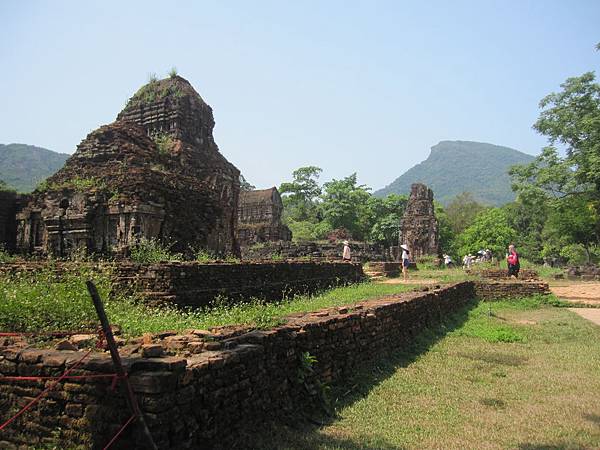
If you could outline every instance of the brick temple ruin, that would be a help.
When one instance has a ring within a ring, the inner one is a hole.
[[[246,191],[240,192],[238,212],[238,239],[240,246],[248,246],[260,243],[282,241],[291,241],[292,234],[289,228],[282,223],[283,203],[280,194],[275,186],[269,189]]]
[[[137,238],[156,238],[172,244],[172,250],[188,252],[204,248],[216,254],[240,254],[235,234],[237,224],[240,171],[221,155],[212,134],[215,123],[211,108],[184,78],[174,76],[163,80],[150,82],[137,92],[118,115],[116,121],[91,132],[80,144],[61,170],[51,177],[33,193],[29,202],[17,216],[17,249],[22,252],[65,256],[78,248],[90,253],[123,254]]]
[[[427,255],[431,255],[438,256],[439,251],[438,240],[438,223],[434,213],[433,196],[432,190],[425,185],[420,183],[416,183],[411,185],[411,192],[400,226],[401,231],[399,243],[407,245],[411,253],[411,260]]]

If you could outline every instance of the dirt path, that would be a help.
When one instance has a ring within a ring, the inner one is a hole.
[[[564,300],[574,303],[582,303],[600,307],[600,283],[565,282],[558,285],[554,285],[550,287],[552,292],[558,297]]]
[[[600,326],[600,308],[569,308],[569,310],[574,312],[580,316]]]

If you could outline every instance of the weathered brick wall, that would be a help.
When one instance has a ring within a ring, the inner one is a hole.
[[[278,300],[298,294],[312,293],[322,289],[362,281],[365,277],[361,264],[323,261],[233,263],[215,263],[205,264],[193,262],[178,262],[154,264],[138,264],[119,262],[112,264],[115,282],[118,289],[135,290],[142,293],[149,302],[171,302],[178,305],[196,307],[206,305],[219,296],[235,301],[254,297],[267,300]],[[28,261],[24,262],[0,264],[0,273],[23,272],[40,270],[50,267],[44,262]],[[60,274],[64,267],[73,267],[82,263],[63,263],[55,262],[50,268]]]
[[[0,248],[4,247],[9,250],[14,250],[16,239],[16,220],[17,198],[16,192],[6,191],[0,191]]]
[[[370,271],[383,273],[386,277],[394,277],[399,276],[401,271],[401,267],[400,262],[370,262],[368,266]]]
[[[235,439],[239,432],[299,409],[313,402],[314,398],[298,380],[303,352],[308,352],[317,358],[313,377],[323,382],[340,382],[352,374],[357,366],[408,344],[417,333],[457,310],[475,295],[473,282],[465,282],[431,292],[413,293],[366,302],[347,308],[333,308],[290,319],[286,324],[267,331],[253,331],[238,335],[224,335],[206,351],[188,357],[144,358],[135,355],[125,359],[132,383],[154,438],[161,449],[188,448],[235,448]],[[60,447],[102,448],[128,416],[121,390],[111,391],[109,380],[63,383],[34,410],[0,433],[0,449],[58,442]],[[23,350],[7,347],[0,353],[0,375],[49,375],[61,373],[66,362],[78,359],[83,352],[59,352],[47,350]],[[0,422],[38,393],[41,385],[37,382],[3,382],[0,376]],[[114,448],[140,449],[147,448],[134,425],[122,435]],[[99,354],[83,365],[86,374],[113,372],[108,355]]]
[[[331,260],[342,260],[343,243],[315,242],[271,242],[252,246],[242,247],[242,259],[270,259],[274,256],[278,256],[284,258],[305,258]],[[359,261],[363,262],[372,261],[379,261],[394,260],[389,250],[378,245],[361,242],[350,242],[352,261]]]
[[[135,286],[151,301],[169,301],[179,305],[196,307],[206,305],[218,296],[226,297],[230,299],[249,299],[253,297],[270,300],[277,300],[298,294],[309,293],[334,286],[362,281],[364,277],[362,266],[356,263],[324,262],[285,262],[275,262],[206,264],[190,263],[169,263],[153,265],[119,264],[116,269],[117,283],[124,287]]]
[[[495,300],[527,297],[538,294],[550,294],[549,286],[546,282],[528,281],[497,281],[485,280],[485,281],[475,281],[475,291],[478,298],[486,300]]]
[[[474,269],[476,270],[472,270],[473,273],[484,278],[501,280],[506,279],[510,279],[507,269],[488,269],[480,270]],[[540,278],[538,272],[532,269],[521,269],[519,272],[519,279],[528,280],[536,280]]]

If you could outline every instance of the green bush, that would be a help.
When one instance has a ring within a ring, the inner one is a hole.
[[[6,250],[3,244],[0,244],[0,263],[11,262],[15,260],[15,257],[11,256]]]
[[[199,249],[194,252],[194,257],[195,261],[202,263],[207,263],[215,261],[216,259],[214,255],[208,251],[204,249]]]
[[[153,139],[157,147],[159,154],[165,156],[169,155],[174,145],[174,141],[172,137],[167,133],[160,133],[153,136]]]
[[[146,238],[141,238],[134,243],[130,248],[130,257],[132,261],[140,263],[157,263],[167,261],[181,261],[184,256],[180,253],[172,253],[169,247],[164,244],[159,240],[155,238],[148,239]]]

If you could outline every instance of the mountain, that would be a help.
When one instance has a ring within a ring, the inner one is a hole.
[[[484,143],[468,141],[442,141],[431,148],[431,153],[427,159],[408,170],[389,185],[375,192],[374,196],[383,197],[391,193],[408,194],[412,183],[421,182],[429,186],[434,192],[435,199],[446,205],[457,195],[463,192],[470,192],[479,201],[487,205],[498,206],[513,201],[515,196],[510,187],[511,183],[507,171],[513,165],[530,163],[535,157],[510,148]]]
[[[23,144],[0,144],[0,180],[3,180],[10,187],[15,189],[20,192],[29,192],[33,190],[39,182],[58,171],[63,165],[70,155],[55,152],[44,148]]]

